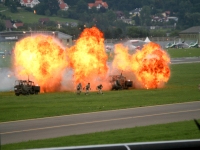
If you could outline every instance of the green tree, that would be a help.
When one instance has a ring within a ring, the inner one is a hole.
[[[142,8],[142,9],[140,13],[141,21],[141,25],[147,25],[148,19],[151,18],[151,8],[149,6],[145,6],[143,7]]]
[[[48,3],[47,3],[49,11],[51,12],[51,15],[54,15],[52,14],[56,15],[58,10],[60,9],[59,4],[57,0],[48,0]]]
[[[1,21],[0,19],[0,31],[4,31],[6,29],[5,24],[2,19]]]
[[[50,16],[51,14],[51,13],[49,9],[47,9],[46,11],[45,9],[45,14],[46,16]]]
[[[83,0],[79,0],[77,4],[77,9],[75,10],[79,13],[83,13],[87,11],[88,11],[87,3]]]
[[[123,31],[119,28],[117,28],[113,30],[113,37],[116,38],[121,38],[122,32]]]
[[[108,10],[106,13],[106,15],[109,21],[113,21],[117,19],[117,17],[115,13],[111,10]]]
[[[137,13],[135,17],[134,15],[134,18],[133,18],[135,22],[135,25],[139,26],[140,24],[140,18]]]
[[[9,7],[10,11],[13,13],[14,13],[18,12],[17,8],[17,4],[16,1],[10,0],[6,0],[5,2],[5,6]]]
[[[33,9],[37,11],[35,12],[39,15],[45,15],[45,10],[49,9],[48,8],[47,5],[43,2],[40,3],[33,8]]]
[[[112,38],[112,34],[111,30],[107,28],[104,32],[104,37],[107,39],[111,39]]]

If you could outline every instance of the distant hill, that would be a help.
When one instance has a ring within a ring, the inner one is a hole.
[[[9,17],[14,20],[20,20],[24,23],[35,23],[37,22],[38,24],[38,20],[41,18],[48,18],[51,20],[49,21],[64,22],[78,22],[78,20],[63,18],[61,18],[56,16],[52,16],[38,15],[33,13],[35,12],[30,12],[23,9],[18,9],[19,12],[17,13],[11,13],[8,8],[7,10],[5,6],[3,10],[2,8],[0,13],[5,15]],[[3,11],[4,10],[6,11]]]

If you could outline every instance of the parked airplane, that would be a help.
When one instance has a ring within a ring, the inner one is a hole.
[[[168,49],[169,48],[175,48],[176,46],[175,41],[172,43],[166,43],[168,44],[164,47]]]
[[[189,46],[186,42],[185,44],[185,41],[181,41],[180,38],[178,43],[175,43],[175,41],[172,43],[166,43],[168,44],[164,47],[167,48],[179,48],[177,49],[182,48],[189,48]]]
[[[189,45],[183,41],[184,42],[179,42],[175,44],[175,48],[180,48],[178,49],[183,48],[189,48]]]
[[[124,41],[123,45],[127,46],[130,51],[138,49],[141,49],[142,48],[144,44],[149,43],[141,40],[129,40],[125,42]]]
[[[198,43],[198,39],[196,42],[192,42],[189,44],[189,48],[198,48],[199,47]]]

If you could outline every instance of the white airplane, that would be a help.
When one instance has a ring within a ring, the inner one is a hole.
[[[129,40],[124,43],[123,44],[128,47],[129,50],[132,51],[137,49],[141,49],[142,48],[144,44],[149,43],[141,40]]]
[[[189,44],[189,48],[198,48],[199,47],[198,43],[198,39],[196,42],[192,42]]]

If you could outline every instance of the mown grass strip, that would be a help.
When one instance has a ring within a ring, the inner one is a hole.
[[[166,51],[170,56],[172,58],[188,57],[200,57],[200,48],[192,48],[188,49],[166,49]]]
[[[48,18],[51,20],[49,21],[64,22],[79,22],[76,20],[65,18],[61,18],[56,16],[52,16],[38,15],[33,13],[35,12],[30,12],[23,9],[18,9],[18,12],[16,13],[11,13],[9,10],[1,12],[1,14],[3,14],[7,16],[8,17],[9,17],[14,20],[20,20],[25,23],[34,23],[38,22],[40,18]]]
[[[197,127],[193,120],[189,121],[185,121],[165,124],[139,127],[129,128],[125,129],[115,130],[104,132],[90,133],[92,134],[74,135],[70,136],[55,138],[42,140],[38,140],[13,144],[2,145],[2,149],[5,150],[20,149],[41,148],[56,147],[77,146],[89,145],[106,144],[128,143],[139,142],[161,141],[174,140],[198,139],[200,138],[200,132]],[[200,122],[200,119],[197,121]]]
[[[137,89],[118,91],[108,91],[103,95],[98,95],[94,92],[87,96],[83,94],[77,95],[72,92],[66,92],[48,93],[36,95],[26,96],[15,96],[13,92],[0,92],[0,122],[3,122],[16,120],[36,118],[74,114],[90,112],[95,112],[99,111],[119,109],[139,107],[166,104],[187,102],[196,101],[200,101],[200,92],[198,88],[198,84],[200,84],[200,63],[194,63],[190,64],[179,64],[170,66],[171,70],[171,75],[170,79],[163,89],[152,89],[148,90],[144,89]]]

